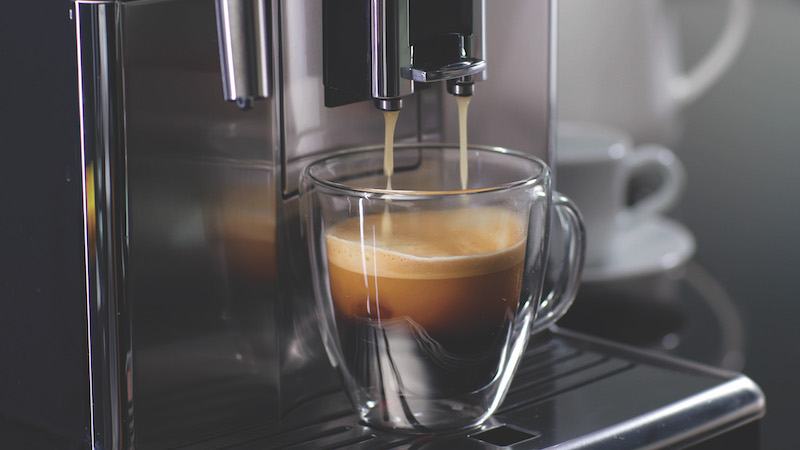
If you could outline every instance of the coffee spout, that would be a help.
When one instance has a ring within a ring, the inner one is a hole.
[[[395,97],[391,98],[374,98],[374,104],[379,110],[386,111],[398,111],[402,109],[403,103],[402,97]]]
[[[366,0],[360,2],[341,2],[333,0],[323,0],[323,13],[325,106],[334,107],[371,99],[377,108],[386,111],[399,110],[402,106],[402,98],[414,93],[416,83],[448,82],[448,90],[456,95],[472,95],[474,82],[482,80],[486,69],[484,33],[484,18],[485,0]],[[364,59],[365,50],[369,57]]]
[[[447,92],[455,96],[463,97],[472,96],[474,92],[474,83],[470,77],[463,77],[463,78],[448,80],[447,83]]]

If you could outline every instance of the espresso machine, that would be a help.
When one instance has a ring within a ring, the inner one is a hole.
[[[152,449],[175,448],[541,448],[551,446],[604,448],[677,447],[710,442],[757,443],[758,420],[764,413],[763,394],[749,378],[554,328],[532,342],[504,405],[482,428],[443,436],[395,435],[358,424],[325,353],[313,304],[305,242],[299,223],[298,176],[308,162],[328,153],[384,142],[383,111],[401,109],[395,139],[412,143],[455,139],[454,96],[472,95],[470,142],[508,147],[553,161],[555,0],[517,0],[514,6],[481,0],[81,0],[26,3],[6,30],[22,37],[9,54],[21,67],[9,84],[17,87],[4,107],[17,152],[7,152],[14,168],[3,180],[4,192],[15,192],[8,209],[27,213],[3,220],[5,261],[3,332],[14,349],[6,350],[0,417],[0,434],[34,448]],[[10,115],[10,104],[22,105],[23,113]],[[33,22],[41,32],[30,37]]]

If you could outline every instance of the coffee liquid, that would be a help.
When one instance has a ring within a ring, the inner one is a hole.
[[[467,123],[468,107],[470,102],[471,96],[456,96],[456,99],[458,107],[459,129],[460,153],[460,173],[461,189],[467,189],[468,183],[467,136]]]
[[[405,388],[391,395],[448,395],[471,392],[486,386],[494,377],[518,306],[522,279],[526,230],[514,213],[502,209],[485,207],[481,208],[392,214],[392,232],[382,233],[381,214],[348,220],[329,229],[326,239],[331,291],[344,358],[356,378],[366,385],[380,385],[384,389]],[[375,361],[377,351],[386,367],[365,366],[367,361]],[[408,367],[413,361],[416,369],[396,374],[390,367]]]
[[[385,131],[384,163],[383,166],[384,174],[387,179],[386,190],[392,190],[391,178],[394,172],[393,147],[396,124],[399,115],[399,111],[384,111]],[[383,232],[386,234],[391,234],[391,219],[389,211],[389,201],[387,201],[381,224]]]
[[[384,161],[383,166],[384,174],[387,178],[387,190],[391,188],[391,177],[394,171],[393,154],[393,147],[396,124],[399,114],[399,110],[397,111],[384,111],[385,129],[385,142]]]

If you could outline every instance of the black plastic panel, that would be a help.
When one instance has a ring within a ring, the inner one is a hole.
[[[76,448],[83,445],[89,433],[89,403],[81,175],[79,139],[75,24],[71,16],[72,1],[21,2],[0,16],[0,53],[3,61],[0,76],[1,119],[0,180],[0,341],[0,433],[3,448]],[[24,446],[12,445],[23,440]]]

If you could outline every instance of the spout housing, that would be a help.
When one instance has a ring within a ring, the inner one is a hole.
[[[323,13],[325,105],[331,107],[372,99],[378,110],[396,110],[402,106],[402,97],[413,94],[417,83],[447,82],[449,92],[459,95],[472,95],[474,82],[484,79],[486,64],[484,56],[484,0],[364,0],[347,2],[324,0]],[[364,53],[369,54],[369,61],[364,61]]]

